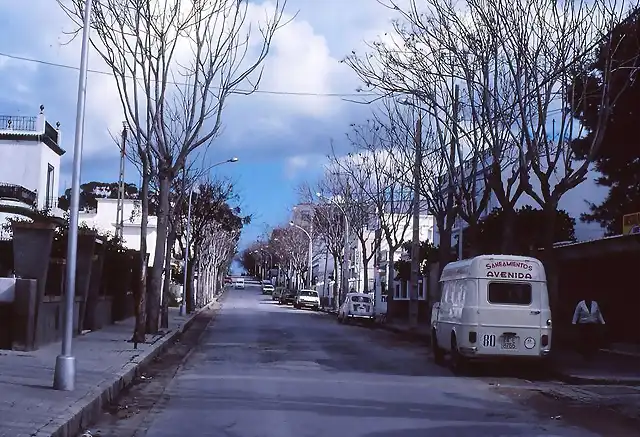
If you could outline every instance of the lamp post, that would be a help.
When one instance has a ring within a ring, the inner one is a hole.
[[[77,257],[78,223],[80,188],[80,183],[85,113],[86,89],[88,62],[89,40],[93,0],[85,0],[79,79],[78,87],[73,166],[71,202],[67,251],[66,278],[66,285],[64,303],[64,329],[62,343],[61,354],[57,356],[55,365],[53,387],[58,390],[70,391],[74,390],[76,369],[75,364],[75,358],[72,354],[74,315],[75,285]]]
[[[191,231],[191,212],[193,191],[195,187],[193,185],[189,191],[186,236],[186,243],[184,256],[183,273],[183,286],[181,304],[179,308],[179,314],[182,316],[186,315],[186,298],[188,262],[190,249]],[[236,156],[227,160],[214,164],[209,169],[209,170],[220,165],[227,163],[234,163],[239,160]]]
[[[348,282],[347,275],[348,269],[349,247],[349,224],[348,217],[345,211],[341,205],[336,202],[331,198],[327,198],[320,193],[315,194],[320,198],[326,200],[331,203],[338,207],[342,213],[344,217],[344,247],[342,280],[343,282],[343,292],[342,296],[339,296],[339,303],[341,303],[341,297],[348,295]]]
[[[308,265],[307,284],[307,288],[311,290],[311,279],[312,269],[313,247],[313,242],[311,233],[306,230],[302,227],[297,225],[291,220],[290,226],[297,228],[301,230],[305,233],[309,240],[308,253]]]

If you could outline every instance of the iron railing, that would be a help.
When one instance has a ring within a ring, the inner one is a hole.
[[[37,199],[37,195],[35,192],[28,189],[22,186],[13,184],[0,183],[0,198],[4,199],[15,200],[22,202],[31,206],[35,206]]]
[[[0,115],[0,130],[26,131],[33,132],[37,131],[37,117],[33,116],[16,116]]]

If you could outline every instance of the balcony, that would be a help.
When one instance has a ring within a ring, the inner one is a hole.
[[[33,132],[37,132],[37,117],[33,116],[16,116],[0,115],[0,131],[14,131]]]
[[[36,193],[21,186],[12,184],[0,183],[0,199],[5,200],[11,200],[21,202],[26,204],[30,206],[36,206],[37,197]]]

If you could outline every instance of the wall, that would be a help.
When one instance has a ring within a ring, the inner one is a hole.
[[[40,145],[37,141],[7,140],[0,139],[0,156],[5,157],[11,157],[11,159],[4,159],[0,160],[0,182],[11,184],[19,185],[32,191],[39,191],[40,185],[41,174],[39,173],[41,168],[41,160]]]
[[[48,165],[52,165],[54,169],[52,194],[55,199],[49,199],[50,201],[57,199],[59,193],[60,179],[60,156],[45,144],[41,143],[37,143],[37,147],[39,158],[39,175],[37,191],[38,195],[38,208],[43,209],[46,204],[48,194],[46,189],[47,187],[47,177]],[[57,201],[53,204],[57,206]],[[34,164],[34,168],[37,168]]]
[[[110,232],[113,236],[116,231],[117,203],[117,199],[98,198],[96,210],[81,211],[79,215],[79,223],[85,223],[87,226],[94,227],[103,232]],[[126,199],[123,205],[124,219],[123,238],[125,247],[129,249],[140,250],[140,218],[136,211],[136,200]],[[148,224],[147,237],[147,251],[149,254],[149,266],[153,265],[156,239],[157,233],[157,217],[150,215]]]

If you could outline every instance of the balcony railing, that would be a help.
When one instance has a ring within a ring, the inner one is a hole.
[[[32,206],[36,204],[37,197],[36,193],[21,186],[12,184],[0,183],[0,199],[16,200]]]
[[[0,115],[0,131],[4,130],[23,131],[35,132],[37,124],[37,117],[33,116],[16,116]]]

